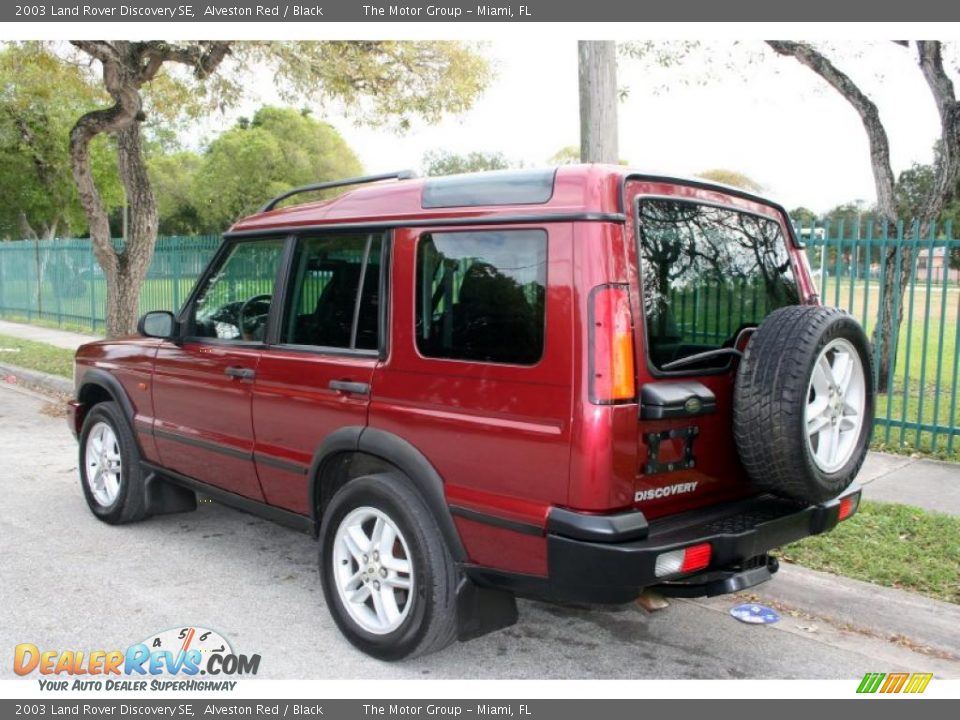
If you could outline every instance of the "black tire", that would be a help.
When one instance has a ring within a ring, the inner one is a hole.
[[[79,465],[81,485],[89,508],[98,519],[110,524],[123,524],[145,519],[149,514],[146,509],[144,481],[139,448],[120,407],[114,402],[103,402],[94,406],[85,418],[79,439]],[[119,447],[121,462],[119,490],[113,501],[107,505],[101,504],[92,491],[88,481],[86,456],[88,436],[99,423],[106,423],[113,431]]]
[[[334,496],[324,511],[321,531],[320,570],[326,603],[339,629],[354,646],[366,653],[381,660],[392,661],[436,652],[451,644],[457,636],[456,588],[458,571],[432,514],[416,489],[406,477],[398,474],[376,474],[355,479],[343,486]],[[402,624],[392,632],[380,635],[369,632],[352,618],[337,590],[333,564],[335,535],[342,521],[351,511],[362,507],[375,508],[389,517],[403,535],[409,548],[414,588],[409,600],[412,604]]]
[[[815,306],[791,306],[771,312],[752,336],[738,370],[734,395],[734,436],[740,458],[753,484],[761,490],[806,503],[820,503],[835,497],[850,485],[862,465],[869,445],[874,413],[873,377],[868,339],[859,323],[841,309]],[[814,366],[826,346],[837,339],[844,339],[857,352],[864,375],[864,409],[860,431],[848,459],[839,467],[828,472],[822,470],[807,439],[806,408]]]

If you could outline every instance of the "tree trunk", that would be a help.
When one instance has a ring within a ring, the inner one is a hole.
[[[115,278],[116,292],[108,292],[107,323],[107,333],[111,336],[131,334],[135,332],[139,311],[139,301],[140,291],[153,257],[158,228],[158,213],[154,195],[148,177],[139,122],[135,122],[116,132],[120,177],[125,189],[128,205],[130,209],[126,242],[118,257],[118,266]]]
[[[900,241],[900,263],[897,262],[898,251],[896,247],[886,250],[886,265],[883,278],[883,300],[878,311],[878,320],[873,332],[874,360],[877,366],[877,384],[876,391],[881,394],[886,393],[890,376],[895,372],[897,339],[896,334],[901,326],[904,314],[904,304],[905,292],[912,277],[913,260],[911,247],[905,238]]]
[[[618,143],[616,59],[616,45],[614,41],[578,41],[581,136],[581,162],[619,163]]]

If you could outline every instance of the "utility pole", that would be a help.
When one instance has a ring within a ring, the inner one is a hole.
[[[580,117],[581,125],[581,162],[619,163],[617,110],[618,100],[616,73],[616,45],[614,41],[578,41]]]

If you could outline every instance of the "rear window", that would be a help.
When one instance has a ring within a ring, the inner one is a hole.
[[[640,201],[638,205],[639,248],[648,351],[651,363],[658,369],[675,360],[722,347],[732,347],[741,329],[757,325],[773,310],[800,301],[781,225],[767,218],[735,210],[687,202],[657,199]],[[719,355],[679,368],[686,373],[726,367],[730,360],[729,355]]]
[[[426,234],[421,237],[417,250],[416,342],[419,352],[426,357],[528,365],[537,363],[543,354],[544,336],[547,236],[544,230],[492,230]]]

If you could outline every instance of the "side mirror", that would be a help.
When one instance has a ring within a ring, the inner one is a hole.
[[[146,313],[140,318],[137,328],[139,334],[147,337],[171,340],[178,334],[178,324],[175,317],[171,312],[165,311],[152,311]]]

